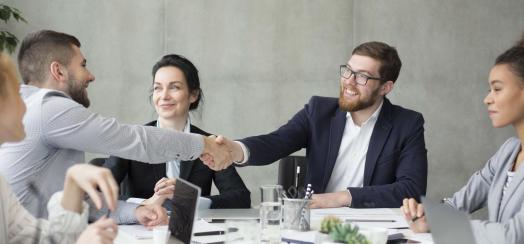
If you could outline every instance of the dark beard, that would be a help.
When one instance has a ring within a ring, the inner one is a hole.
[[[338,104],[339,103],[340,110],[348,112],[353,112],[365,109],[373,105],[377,101],[378,97],[379,89],[374,90],[368,100],[359,100],[355,102],[347,102],[343,97],[343,88],[341,88]]]
[[[70,80],[68,84],[69,94],[73,100],[84,106],[87,109],[90,105],[90,101],[87,95],[86,89],[82,86],[80,86],[80,82],[78,82],[74,80]]]

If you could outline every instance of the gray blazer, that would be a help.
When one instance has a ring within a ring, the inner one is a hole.
[[[489,220],[471,220],[473,232],[478,243],[524,243],[524,213],[523,209],[524,197],[524,170],[522,166],[517,170],[503,197],[503,190],[507,177],[507,171],[511,170],[514,161],[521,148],[519,139],[514,137],[508,139],[490,159],[485,166],[485,167],[473,174],[466,185],[449,199],[447,203],[455,208],[466,212],[471,213],[487,205],[489,214]]]

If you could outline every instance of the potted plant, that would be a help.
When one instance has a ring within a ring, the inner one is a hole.
[[[0,52],[5,51],[10,53],[14,52],[16,47],[19,42],[18,38],[13,34],[6,30],[0,30]],[[16,8],[10,7],[4,4],[0,4],[0,20],[3,20],[6,24],[13,19],[19,22],[21,21],[27,23],[27,22],[21,15],[21,11]]]
[[[337,243],[360,244],[370,244],[366,237],[360,233],[358,226],[353,226],[349,224],[343,224],[341,220],[334,216],[327,216],[321,221],[320,232],[316,235],[315,239],[315,243]]]

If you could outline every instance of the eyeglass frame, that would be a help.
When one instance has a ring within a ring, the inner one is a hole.
[[[340,77],[347,79],[352,78],[350,77],[354,75],[355,82],[360,85],[365,86],[367,83],[369,79],[377,80],[385,82],[387,80],[377,77],[375,77],[369,76],[361,72],[355,71],[354,71],[351,69],[346,65],[340,65]],[[357,81],[357,74],[366,78],[365,82],[363,83]],[[345,69],[350,72],[350,75],[347,77],[344,76],[343,73],[346,73],[341,70]]]

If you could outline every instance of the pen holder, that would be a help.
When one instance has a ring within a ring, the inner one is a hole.
[[[310,231],[310,210],[309,206],[311,199],[298,199],[284,198],[283,203],[283,228],[288,229],[300,231]]]

